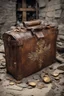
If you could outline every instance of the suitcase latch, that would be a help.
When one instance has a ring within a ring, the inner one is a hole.
[[[44,38],[44,34],[41,32],[35,32],[35,34],[37,37],[38,38]]]

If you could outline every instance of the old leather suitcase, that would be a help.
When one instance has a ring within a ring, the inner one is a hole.
[[[58,31],[57,28],[49,26],[44,26],[46,27],[41,28],[41,31],[40,29],[38,30],[32,30],[34,31],[29,30],[27,30],[31,28],[25,29],[20,29],[24,31],[22,31],[15,29],[17,30],[12,30],[11,32],[7,32],[3,34],[4,45],[5,49],[6,60],[6,64],[7,72],[11,74],[16,80],[20,80],[25,77],[30,75],[40,70],[46,66],[47,66],[53,63],[54,61],[55,63],[56,51],[56,43],[57,35]],[[36,26],[35,29],[37,29]]]

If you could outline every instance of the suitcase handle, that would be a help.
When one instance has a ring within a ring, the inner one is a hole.
[[[29,27],[39,25],[41,25],[41,20],[36,20],[32,21],[27,21],[29,22],[25,21],[23,23],[24,27]]]

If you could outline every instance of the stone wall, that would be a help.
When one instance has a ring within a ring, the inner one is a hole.
[[[49,24],[55,23],[58,27],[59,32],[57,40],[57,48],[64,49],[64,0],[40,0],[38,1],[39,3],[39,10],[40,8],[39,13],[39,18],[45,20],[43,21]]]
[[[46,21],[53,22],[60,22],[61,12],[62,14],[61,6],[61,2],[60,1],[62,0],[39,0],[40,11],[38,12],[40,13],[39,16],[41,19],[45,19]]]
[[[9,30],[10,27],[15,24],[16,20],[16,0],[0,0],[0,36],[1,38],[1,34],[2,34],[8,30]]]
[[[64,32],[64,0],[38,0],[39,4],[39,18],[46,21],[47,22],[54,22],[58,24],[59,29],[59,33],[60,33],[64,34],[63,32]],[[10,27],[16,24],[16,0],[0,0],[0,37],[1,35],[2,34],[8,30],[10,29]],[[61,27],[62,25],[63,27]]]

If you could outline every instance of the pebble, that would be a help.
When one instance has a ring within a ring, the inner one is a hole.
[[[55,77],[55,80],[60,80],[60,77]]]
[[[41,73],[41,78],[42,80],[45,75],[45,73]]]
[[[64,71],[64,65],[62,65],[57,68],[58,69]]]
[[[29,89],[30,89],[34,88],[31,86],[26,87]]]
[[[22,83],[27,83],[28,82],[27,78],[23,78],[22,81]]]
[[[59,73],[58,72],[54,72],[51,74],[55,77],[59,76]]]
[[[21,83],[16,85],[18,85],[18,86],[23,88],[27,88],[29,86],[25,83]]]
[[[40,76],[39,75],[35,75],[32,77],[36,80],[40,79]]]
[[[37,88],[41,89],[45,87],[43,83],[44,82],[38,82],[37,84]]]
[[[6,66],[6,63],[4,62],[1,63],[2,66]]]

